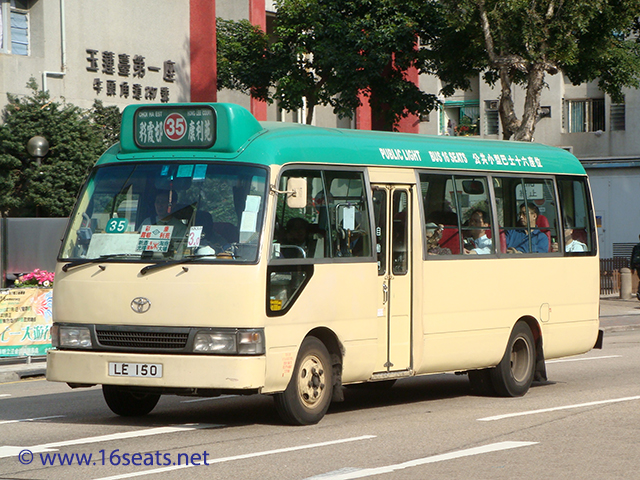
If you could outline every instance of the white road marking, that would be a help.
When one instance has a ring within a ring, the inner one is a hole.
[[[12,395],[10,394],[0,394],[0,397],[9,397]]]
[[[549,364],[553,363],[572,362],[578,361],[599,360],[604,359],[619,358],[622,356],[620,355],[611,355],[607,356],[590,357],[578,358],[568,358],[560,359],[545,361],[545,363]]]
[[[534,445],[539,442],[501,442],[468,449],[451,452],[444,454],[427,457],[409,461],[397,464],[374,468],[361,469],[354,471],[338,471],[333,474],[327,474],[315,477],[319,480],[349,480],[391,473],[395,471],[419,466],[427,464],[450,460],[477,455]]]
[[[7,424],[25,422],[27,422],[43,420],[55,418],[62,418],[66,416],[64,415],[57,415],[55,416],[38,417],[34,418],[18,419],[12,420],[0,421],[0,425]]]
[[[220,427],[223,425],[205,424],[186,424],[182,425],[169,427],[161,427],[99,436],[82,438],[31,446],[0,446],[0,458],[17,456],[22,450],[26,449],[30,450],[34,453],[38,453],[55,451],[60,447],[79,445],[141,437],[169,433],[193,430],[195,429],[214,428]]]
[[[527,411],[488,417],[478,419],[478,421],[493,421],[522,416],[532,415],[556,411],[580,408],[615,403],[640,400],[640,396],[633,396],[631,397],[625,397],[621,398],[590,402],[578,404],[555,407],[536,410]]]
[[[208,465],[251,458],[303,450],[316,448],[375,438],[375,435],[363,435],[365,436],[347,438],[343,439],[317,443],[264,451],[214,459],[206,459]],[[192,467],[198,465],[192,464],[187,465],[178,465],[143,471],[100,478],[94,480],[117,480],[147,475],[150,475]]]

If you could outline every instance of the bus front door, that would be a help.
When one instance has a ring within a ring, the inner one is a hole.
[[[411,255],[411,186],[375,185],[373,189],[374,211],[376,226],[376,249],[378,265],[379,290],[378,305],[378,336],[377,373],[383,373],[409,371],[411,367],[411,292],[412,288]]]

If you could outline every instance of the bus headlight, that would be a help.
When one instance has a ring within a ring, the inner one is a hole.
[[[194,338],[193,351],[197,353],[228,354],[253,355],[260,355],[265,353],[265,349],[264,334],[262,330],[254,329],[249,330],[245,329],[237,330],[202,330],[197,332]]]
[[[88,349],[92,348],[92,343],[90,329],[86,327],[54,324],[51,329],[52,345],[53,347],[64,348],[71,348]]]

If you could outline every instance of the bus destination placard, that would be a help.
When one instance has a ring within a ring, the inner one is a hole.
[[[136,144],[139,148],[152,149],[183,148],[209,148],[214,145],[216,138],[216,120],[215,111],[209,106],[201,105],[197,106],[177,106],[169,107],[163,106],[143,107],[137,110],[134,117],[135,137]]]

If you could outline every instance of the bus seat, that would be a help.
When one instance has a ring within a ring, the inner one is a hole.
[[[440,210],[432,212],[428,215],[427,223],[434,223],[438,225],[442,225],[444,229],[442,232],[441,238],[438,243],[441,248],[449,248],[452,254],[460,254],[460,240],[458,226],[458,218],[456,212]]]
[[[536,223],[536,227],[548,237],[548,251],[551,251],[551,237],[550,224],[548,220],[544,215],[540,214],[537,218]]]
[[[214,232],[218,234],[231,243],[237,243],[239,239],[239,230],[236,226],[231,223],[227,222],[213,222],[212,228]]]
[[[442,233],[442,237],[439,243],[440,247],[450,249],[452,254],[460,254],[460,246],[459,233],[457,227],[447,228],[446,225]]]
[[[506,239],[506,235],[505,230],[501,228],[499,231],[500,248],[500,252],[503,253],[507,253]]]

